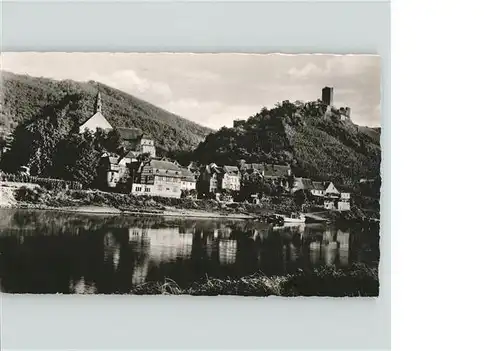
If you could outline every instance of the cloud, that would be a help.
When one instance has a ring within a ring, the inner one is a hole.
[[[325,60],[321,60],[320,63],[313,63],[312,60],[317,60],[317,57],[311,57],[311,61],[302,66],[290,68],[287,72],[288,76],[293,79],[312,79],[334,74],[336,77],[355,76],[361,76],[367,72],[376,71],[380,66],[380,59],[378,56],[366,55],[345,55],[343,56],[335,56]]]
[[[293,78],[303,79],[306,78],[311,78],[312,76],[316,76],[320,75],[324,73],[324,70],[312,63],[307,63],[306,65],[301,68],[292,67],[292,68],[287,71],[288,75]]]
[[[161,103],[168,99],[172,98],[172,91],[169,84],[143,78],[138,75],[136,71],[132,70],[119,70],[108,75],[104,75],[93,73],[88,76],[87,80],[94,80],[126,92],[130,94],[147,100],[154,103]]]
[[[120,54],[100,53],[2,53],[2,68],[12,72],[58,79],[71,79],[79,81],[95,80],[124,91],[201,124],[217,128],[223,125],[230,125],[233,118],[245,118],[256,113],[264,106],[272,107],[277,102],[285,100],[311,101],[321,97],[321,89],[325,86],[333,86],[335,90],[335,104],[350,106],[353,120],[358,123],[380,124],[380,112],[374,108],[380,104],[380,78],[381,61],[378,56],[370,55],[252,55],[220,54],[157,54],[124,53]]]
[[[197,81],[210,82],[214,82],[220,80],[221,76],[215,73],[208,71],[204,70],[200,70],[198,71],[188,71],[182,72],[182,76],[191,80]]]
[[[234,119],[245,119],[254,114],[260,109],[258,106],[236,105],[227,105],[219,101],[200,101],[196,99],[187,98],[185,99],[173,100],[161,106],[163,108],[174,113],[200,124],[214,129],[218,129],[223,126],[232,127]]]

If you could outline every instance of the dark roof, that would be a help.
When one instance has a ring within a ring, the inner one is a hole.
[[[246,164],[245,163],[244,168],[248,170],[249,169],[256,170],[262,173],[262,172],[264,169],[264,164],[252,163],[248,164]]]
[[[265,171],[264,176],[267,177],[285,177],[289,175],[289,171],[291,171],[291,170],[290,166],[286,165],[275,165],[265,164]]]
[[[323,183],[322,182],[314,181],[312,183],[312,189],[315,190],[325,190],[325,187]]]
[[[118,127],[116,128],[115,128],[118,133],[123,140],[136,140],[142,137],[143,133],[141,129],[135,128]]]
[[[207,170],[211,173],[218,173],[218,174],[223,172],[223,169],[214,163],[210,163],[212,164],[207,165]]]
[[[301,183],[305,191],[306,190],[310,190],[314,187],[313,186],[312,182],[313,183],[311,179],[307,178],[296,177],[295,179],[295,183]]]
[[[200,167],[199,166],[196,162],[190,162],[190,163],[187,167],[187,168],[193,170],[197,170],[195,171],[199,170]]]
[[[154,175],[160,175],[164,176],[166,175],[171,176],[182,177],[182,173],[180,167],[173,163],[173,162],[161,160],[152,160],[148,162],[148,163],[144,165],[143,171],[146,173],[151,173]]]
[[[246,164],[244,167],[247,169],[257,170],[260,173],[264,175],[264,177],[286,177],[291,169],[290,166],[286,165],[278,165],[262,163],[263,164],[256,163]]]
[[[313,189],[313,183],[311,179],[307,178],[302,178],[302,183],[304,187],[304,189],[308,190]]]
[[[346,185],[338,185],[336,186],[335,186],[338,191],[344,193],[348,193],[352,192],[352,188],[350,186]]]
[[[223,166],[223,168],[224,172],[229,174],[232,175],[239,175],[239,171],[238,167],[234,166]]]
[[[149,163],[151,167],[155,168],[156,169],[164,169],[180,171],[181,170],[179,166],[172,162],[164,160],[151,160]]]
[[[196,180],[194,174],[192,172],[185,168],[181,168],[181,172],[183,180],[191,181],[195,182]]]

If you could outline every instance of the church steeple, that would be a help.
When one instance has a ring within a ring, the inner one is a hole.
[[[98,89],[98,91],[95,102],[94,109],[94,113],[101,113],[102,111],[102,101],[100,92]]]

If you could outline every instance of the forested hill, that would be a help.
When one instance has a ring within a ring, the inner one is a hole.
[[[277,164],[291,164],[297,176],[336,181],[349,184],[363,178],[378,178],[380,171],[381,152],[380,143],[380,128],[361,127],[348,120],[344,121],[335,113],[325,118],[326,106],[319,101],[304,103],[300,102],[292,103],[285,101],[269,110],[265,108],[260,112],[246,121],[235,121],[234,128],[224,128],[208,136],[193,153],[193,158],[201,162],[214,162],[222,164],[237,164],[242,159],[248,162],[265,162]]]
[[[64,109],[61,103],[68,95],[73,97],[71,104],[77,105],[77,110],[73,115],[81,122],[93,115],[94,104],[98,86],[101,93],[103,105],[102,110],[103,114],[113,127],[137,127],[153,137],[160,147],[169,151],[188,150],[195,148],[211,130],[164,110],[124,92],[96,82],[77,82],[69,80],[59,81],[48,79],[15,74],[1,70],[1,90],[0,133],[5,134],[11,132],[18,124],[34,118],[43,117],[44,110],[49,106],[57,105]]]

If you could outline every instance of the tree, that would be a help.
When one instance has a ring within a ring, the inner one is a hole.
[[[6,155],[2,163],[2,168],[9,172],[15,172],[21,166],[28,166],[32,175],[46,177],[51,177],[53,169],[54,155],[58,144],[72,132],[75,130],[80,119],[82,118],[80,110],[81,100],[81,94],[75,93],[68,94],[55,103],[46,106],[36,115],[32,119],[18,125],[13,134],[13,141],[11,149]]]
[[[137,159],[139,163],[146,163],[150,161],[151,160],[151,156],[149,152],[145,152],[147,153],[142,153],[137,156]]]
[[[124,150],[122,140],[119,133],[114,129],[107,131],[98,128],[94,134],[96,144],[97,144],[98,148],[109,152],[114,153],[121,154]]]
[[[95,184],[98,174],[98,167],[100,158],[103,151],[102,146],[93,134],[87,131],[82,134],[73,134],[68,138],[59,143],[55,157],[54,170],[53,174],[59,178],[80,182],[82,185],[87,187]]]
[[[308,202],[312,196],[309,191],[303,190],[305,189],[301,189],[297,191],[294,194],[295,203],[299,206],[301,206]]]

